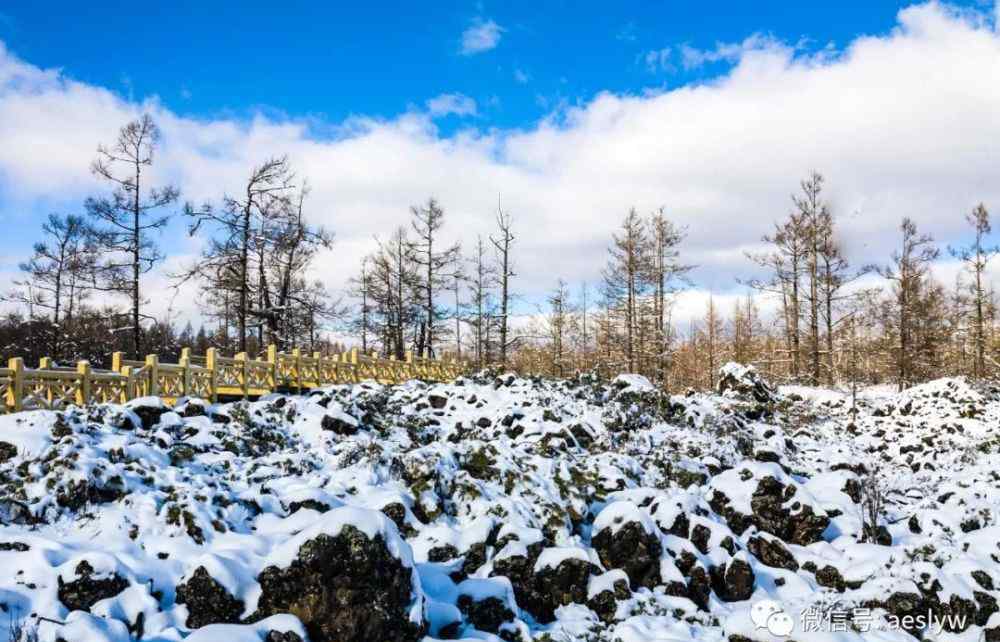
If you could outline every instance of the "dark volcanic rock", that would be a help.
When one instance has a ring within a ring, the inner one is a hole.
[[[425,627],[410,622],[409,613],[413,590],[412,571],[391,555],[381,535],[370,539],[354,526],[345,525],[335,537],[323,533],[302,544],[296,557],[286,569],[273,566],[266,567],[257,578],[262,590],[255,619],[279,613],[292,613],[302,621],[312,642],[366,642],[373,640],[388,642],[415,642],[423,636]]]
[[[817,583],[821,586],[834,589],[840,592],[846,591],[846,584],[841,574],[838,569],[830,565],[827,565],[815,571],[815,576]]]
[[[741,410],[741,414],[751,421],[769,417],[773,415],[778,396],[772,387],[766,383],[752,366],[744,366],[734,363],[727,363],[720,371],[719,379],[717,387],[718,393],[734,396],[744,402],[746,407]],[[770,457],[777,456],[771,452]]]
[[[866,524],[863,530],[865,541],[877,544],[883,546],[892,546],[892,537],[887,527],[883,525],[878,525],[875,529]]]
[[[794,486],[786,486],[772,476],[768,476],[761,479],[751,498],[751,505],[754,521],[760,529],[776,536],[790,543],[806,545],[819,541],[830,521],[828,516],[815,514],[812,507],[806,504],[800,505],[797,512],[783,505],[795,495]]]
[[[932,593],[924,597],[927,608],[934,614],[936,620],[942,623],[944,630],[953,633],[962,633],[971,626],[980,622],[985,623],[989,616],[981,619],[976,603],[971,600],[965,599],[957,595],[951,595],[947,602],[940,601],[936,594]],[[987,605],[987,611],[992,606],[995,610],[996,606],[994,601],[993,605]]]
[[[742,366],[738,364],[730,363],[723,367],[720,372],[720,376],[717,388],[720,395],[732,390],[738,396],[745,399],[754,401],[760,404],[768,404],[773,402],[775,398],[775,392],[761,377],[757,371],[751,366]]]
[[[487,544],[484,542],[478,542],[469,546],[468,550],[465,551],[463,558],[462,573],[467,576],[470,575],[480,568],[487,560]]]
[[[981,591],[973,591],[974,597],[978,605],[978,610],[975,617],[975,624],[978,626],[985,626],[993,614],[1000,610],[997,600],[992,596]]]
[[[850,478],[845,481],[846,482],[841,490],[851,498],[854,503],[861,503],[862,499],[862,486],[859,480],[855,478]]]
[[[17,453],[17,449],[14,445],[7,442],[0,441],[0,463],[4,463],[15,457]]]
[[[624,570],[628,576],[633,588],[642,586],[652,588],[661,583],[659,567],[662,548],[658,536],[647,532],[639,522],[632,521],[618,527],[601,529],[593,538],[592,543],[599,556],[602,563],[607,569],[618,568]]]
[[[40,520],[34,516],[29,506],[21,502],[10,499],[0,498],[0,524],[8,524],[31,525],[36,523]]]
[[[392,520],[401,534],[408,536],[406,533],[413,530],[406,522],[407,511],[405,505],[400,502],[392,502],[382,507],[381,512]]]
[[[534,600],[526,605],[519,605],[533,614],[540,623],[547,623],[553,621],[555,608],[572,603],[586,604],[587,600],[589,577],[600,570],[596,566],[583,560],[574,558],[561,561],[555,568],[549,567],[543,568],[536,574],[534,582]]]
[[[703,610],[708,610],[708,604],[711,591],[711,581],[708,573],[701,565],[696,565],[691,568],[687,576],[688,580],[687,586],[688,596],[697,606]]]
[[[780,465],[781,460],[780,456],[775,452],[768,450],[759,450],[754,453],[754,459],[757,461],[769,463],[779,463]]]
[[[244,603],[234,597],[208,573],[204,566],[199,566],[187,581],[179,585],[176,590],[176,602],[187,606],[189,614],[186,621],[186,626],[193,629],[216,623],[238,623],[244,608]]]
[[[871,600],[860,605],[866,608],[882,608],[902,622],[908,616],[907,622],[913,622],[917,615],[926,615],[927,607],[923,599],[919,594],[906,592],[892,593],[886,600]],[[907,630],[904,625],[904,630],[913,635],[918,634],[918,629],[912,627]]]
[[[513,619],[515,615],[500,598],[494,596],[490,596],[477,600],[467,594],[461,594],[457,601],[458,608],[473,626],[478,630],[494,634],[498,633],[501,625]]]
[[[70,582],[63,582],[62,577],[58,578],[58,598],[70,611],[77,610],[88,611],[97,602],[117,595],[128,587],[128,582],[116,574],[103,578],[94,578],[94,568],[86,561],[81,561],[75,569],[76,579]]]
[[[721,600],[731,602],[747,600],[753,593],[755,582],[755,575],[749,564],[738,556],[728,563],[711,569],[711,578],[712,588]]]
[[[199,400],[190,399],[179,408],[175,407],[175,412],[176,412],[183,417],[190,417],[203,416],[207,415],[207,406],[204,402]]]
[[[587,601],[587,606],[598,615],[601,620],[606,623],[611,623],[614,619],[617,608],[617,601],[628,599],[631,595],[629,588],[627,577],[616,577],[612,583],[612,588],[599,591]],[[620,571],[612,571],[611,573],[620,573]]]
[[[21,542],[0,542],[0,552],[26,552],[30,550],[30,546]]]
[[[131,411],[138,417],[141,423],[141,428],[148,430],[158,424],[160,419],[169,409],[165,405],[150,403],[137,403],[133,402],[130,406]]]
[[[691,528],[690,540],[702,554],[707,554],[709,550],[709,546],[708,544],[711,534],[710,529],[702,524],[696,524],[692,530]]]
[[[709,499],[709,505],[714,512],[722,516],[731,530],[737,535],[741,534],[754,524],[754,517],[751,515],[746,515],[732,508],[729,498],[722,492],[717,489],[714,489]]]
[[[289,503],[288,510],[288,514],[293,514],[299,510],[306,509],[314,510],[320,513],[324,513],[330,510],[331,508],[328,504],[312,498],[308,498],[301,501],[293,501]]]
[[[533,617],[541,623],[547,623],[554,620],[554,610],[560,606],[576,602],[582,604],[586,604],[589,579],[592,574],[599,572],[597,567],[586,561],[573,558],[562,560],[556,567],[543,567],[535,574],[534,567],[542,551],[540,543],[527,547],[528,555],[510,555],[494,561],[491,577],[503,576],[509,579],[513,587],[516,601],[519,607],[531,613]]]
[[[173,446],[168,453],[171,465],[174,466],[179,466],[194,459],[198,452],[191,446],[187,444],[180,443]]]
[[[682,512],[678,514],[669,528],[666,532],[681,538],[688,538],[690,527],[690,520],[685,513]]]
[[[534,591],[534,565],[542,549],[542,544],[536,543],[526,547],[527,555],[515,554],[494,560],[491,577],[500,576],[507,577],[511,582],[518,605],[523,608],[533,599]]]
[[[971,572],[971,577],[984,589],[990,591],[994,591],[994,582],[988,573],[980,569]]]
[[[358,430],[357,424],[332,415],[324,415],[321,420],[321,429],[331,431],[338,435],[349,436],[356,434]]]
[[[748,550],[762,563],[769,566],[795,571],[799,570],[799,564],[791,553],[780,540],[768,538],[758,535],[751,537],[747,543]]]
[[[443,544],[445,545],[435,546],[429,550],[427,556],[429,562],[437,563],[446,562],[450,560],[458,558],[460,555],[457,549],[452,544]]]

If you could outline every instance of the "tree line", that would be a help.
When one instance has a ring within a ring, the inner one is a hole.
[[[687,274],[693,268],[679,260],[684,231],[669,223],[661,210],[644,219],[631,210],[624,218],[608,249],[608,263],[595,307],[584,284],[574,303],[561,280],[548,297],[548,311],[528,324],[528,333],[539,339],[518,356],[526,369],[555,374],[595,369],[609,376],[618,372],[638,372],[670,390],[712,387],[719,366],[729,360],[755,365],[774,381],[831,386],[847,382],[892,383],[902,387],[944,375],[965,375],[980,379],[1000,374],[997,295],[988,277],[988,267],[1000,250],[988,241],[992,231],[988,209],[981,203],[964,217],[970,231],[968,245],[945,249],[963,268],[950,288],[933,277],[930,269],[943,250],[907,216],[900,221],[897,247],[883,264],[850,265],[838,233],[837,220],[823,196],[824,177],[813,171],[791,197],[792,211],[761,238],[761,250],[747,253],[747,258],[762,276],[741,280],[747,289],[725,310],[709,295],[703,314],[683,327],[671,321],[673,294],[688,283]],[[764,302],[776,305],[773,314],[760,313]]]
[[[123,125],[112,145],[99,145],[90,171],[108,187],[105,192],[84,199],[82,213],[50,214],[42,226],[42,239],[34,244],[31,256],[19,266],[20,275],[2,297],[18,306],[0,321],[0,341],[7,356],[22,356],[31,362],[44,355],[63,361],[86,359],[105,366],[112,352],[120,350],[138,359],[151,352],[170,358],[184,345],[256,354],[269,342],[284,348],[301,347],[313,351],[332,347],[323,329],[344,312],[342,303],[308,274],[319,252],[332,244],[332,233],[307,221],[308,183],[297,178],[286,156],[269,158],[251,169],[240,192],[197,207],[180,203],[181,191],[176,185],[155,185],[151,177],[161,132],[149,114]],[[158,238],[173,215],[187,220],[189,233],[205,240],[199,259],[166,275],[169,283],[149,284],[150,272],[165,260]],[[176,327],[173,319],[158,318],[148,312],[151,297],[170,297],[172,288],[195,282],[200,289],[199,306],[207,323],[198,329]]]
[[[250,168],[238,192],[198,205],[182,203],[178,186],[156,184],[150,179],[161,133],[148,114],[123,126],[113,144],[99,146],[91,170],[108,188],[84,200],[81,214],[52,214],[42,223],[42,236],[3,299],[17,306],[0,320],[0,342],[6,355],[105,364],[117,349],[137,357],[154,352],[170,359],[184,345],[258,354],[269,344],[312,351],[341,351],[337,337],[348,337],[364,351],[402,359],[406,353],[456,356],[478,368],[491,366],[559,376],[590,370],[609,377],[620,372],[640,373],[671,391],[711,386],[718,367],[727,360],[752,363],[776,380],[817,385],[858,381],[907,385],[946,373],[983,378],[997,374],[997,299],[986,271],[999,249],[990,243],[990,215],[982,203],[966,216],[970,231],[969,245],[945,250],[965,268],[955,283],[945,287],[929,271],[942,250],[907,217],[900,222],[898,247],[883,264],[850,265],[818,171],[803,179],[791,199],[791,212],[761,238],[760,249],[746,254],[756,276],[741,281],[744,291],[725,311],[711,295],[700,318],[683,323],[676,319],[679,293],[690,288],[693,265],[682,259],[686,230],[672,221],[663,207],[646,215],[629,209],[611,239],[600,281],[572,286],[560,278],[542,301],[532,305],[517,294],[515,219],[498,199],[492,230],[466,247],[443,239],[447,211],[434,197],[410,208],[409,220],[386,235],[377,234],[342,299],[313,277],[317,260],[335,241],[331,231],[310,222],[308,182],[297,176],[287,156],[273,156]],[[150,286],[150,272],[166,258],[157,241],[173,215],[203,241],[200,256],[189,264],[165,270],[167,280]],[[148,314],[150,298],[187,283],[198,285],[202,325],[197,329]]]

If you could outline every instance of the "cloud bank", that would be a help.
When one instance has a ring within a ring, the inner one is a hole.
[[[764,38],[717,54],[732,66],[709,82],[634,95],[602,93],[551,113],[530,127],[514,130],[468,128],[443,136],[429,112],[410,110],[388,121],[361,117],[335,124],[269,117],[200,119],[178,116],[151,98],[133,103],[107,89],[78,82],[54,69],[40,69],[0,46],[0,219],[5,225],[34,226],[41,224],[21,212],[47,207],[72,211],[97,187],[87,168],[98,142],[110,141],[120,125],[145,110],[153,113],[164,134],[156,169],[158,179],[175,181],[190,201],[215,200],[237,190],[250,167],[271,155],[285,153],[313,187],[310,215],[337,233],[335,248],[321,259],[321,274],[334,288],[343,286],[378,236],[406,221],[408,206],[435,195],[448,211],[447,232],[471,246],[476,235],[490,233],[499,192],[515,220],[516,286],[530,303],[562,277],[571,282],[598,281],[609,237],[630,206],[646,212],[660,206],[689,230],[684,259],[700,266],[692,275],[700,292],[734,293],[736,276],[748,276],[752,267],[742,256],[791,206],[789,195],[812,168],[823,172],[849,255],[855,262],[884,261],[895,244],[900,217],[909,216],[943,243],[962,241],[965,215],[979,200],[1000,215],[1000,48],[994,17],[927,3],[900,11],[897,25],[887,34],[859,37],[839,51],[808,55],[792,45]],[[471,108],[456,95],[431,100],[429,111],[460,113]],[[197,240],[167,242],[169,250],[182,255],[197,252]],[[23,256],[30,248],[0,242],[0,255]],[[493,24],[493,36],[468,41],[494,47],[501,31]]]

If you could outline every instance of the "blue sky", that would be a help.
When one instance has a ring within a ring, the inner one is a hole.
[[[630,206],[647,213],[661,207],[688,232],[682,257],[695,265],[693,289],[679,299],[677,319],[700,314],[709,293],[725,306],[752,270],[745,256],[788,210],[799,180],[815,168],[827,176],[825,195],[839,221],[846,254],[856,263],[884,262],[895,245],[900,217],[907,214],[943,245],[960,243],[966,235],[964,214],[981,201],[1000,213],[1000,82],[1000,37],[997,4],[976,0],[965,4],[925,2],[750,3],[730,4],[645,2],[591,3],[255,3],[0,3],[0,254],[0,283],[12,279],[49,211],[79,212],[84,198],[107,189],[88,172],[98,144],[112,141],[119,127],[146,111],[164,131],[153,178],[180,186],[184,200],[217,202],[238,189],[251,166],[283,153],[313,189],[305,213],[337,234],[334,250],[319,257],[317,272],[334,289],[343,287],[375,240],[407,221],[409,206],[435,195],[447,211],[446,235],[469,246],[492,230],[498,193],[515,217],[517,284],[522,310],[529,313],[560,277],[576,286],[599,283],[610,236]],[[169,272],[196,259],[204,237],[188,238],[178,216],[159,240],[170,258],[149,276],[152,308],[182,316],[197,315],[197,292],[166,296]],[[953,283],[958,268],[944,259],[939,278]]]
[[[811,50],[843,46],[858,35],[884,33],[894,26],[896,13],[906,3],[878,1],[798,2],[774,1],[727,3],[645,1],[612,2],[410,3],[230,2],[113,3],[39,2],[10,3],[1,10],[0,36],[19,57],[45,68],[60,68],[73,78],[138,98],[155,95],[176,114],[200,117],[243,115],[262,110],[294,117],[310,117],[328,125],[359,114],[389,118],[443,93],[461,93],[475,100],[480,127],[526,127],[563,102],[576,103],[603,91],[634,92],[648,88],[675,87],[726,72],[732,61],[720,60],[692,68],[684,66],[682,46],[709,52],[719,43],[739,42],[756,33]],[[498,26],[496,47],[462,55],[462,33],[491,22]],[[441,120],[443,130],[455,128],[457,116]]]

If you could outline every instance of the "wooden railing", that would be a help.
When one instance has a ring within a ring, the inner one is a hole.
[[[125,359],[121,353],[113,353],[111,370],[93,370],[87,361],[79,361],[75,367],[55,366],[49,358],[41,359],[37,369],[27,368],[21,358],[10,359],[7,368],[0,368],[0,413],[37,409],[59,409],[70,405],[83,406],[93,403],[121,403],[144,396],[159,396],[170,405],[183,397],[195,397],[213,401],[223,398],[250,398],[277,391],[299,392],[326,385],[374,380],[383,383],[398,383],[411,379],[442,381],[453,379],[462,373],[464,367],[457,361],[415,357],[409,352],[404,360],[386,359],[361,354],[356,350],[337,355],[303,354],[297,349],[289,353],[279,352],[273,344],[260,359],[242,353],[229,357],[221,356],[213,347],[203,356],[191,354],[188,348],[183,349],[178,363],[161,363],[157,355],[150,355],[143,361]]]

